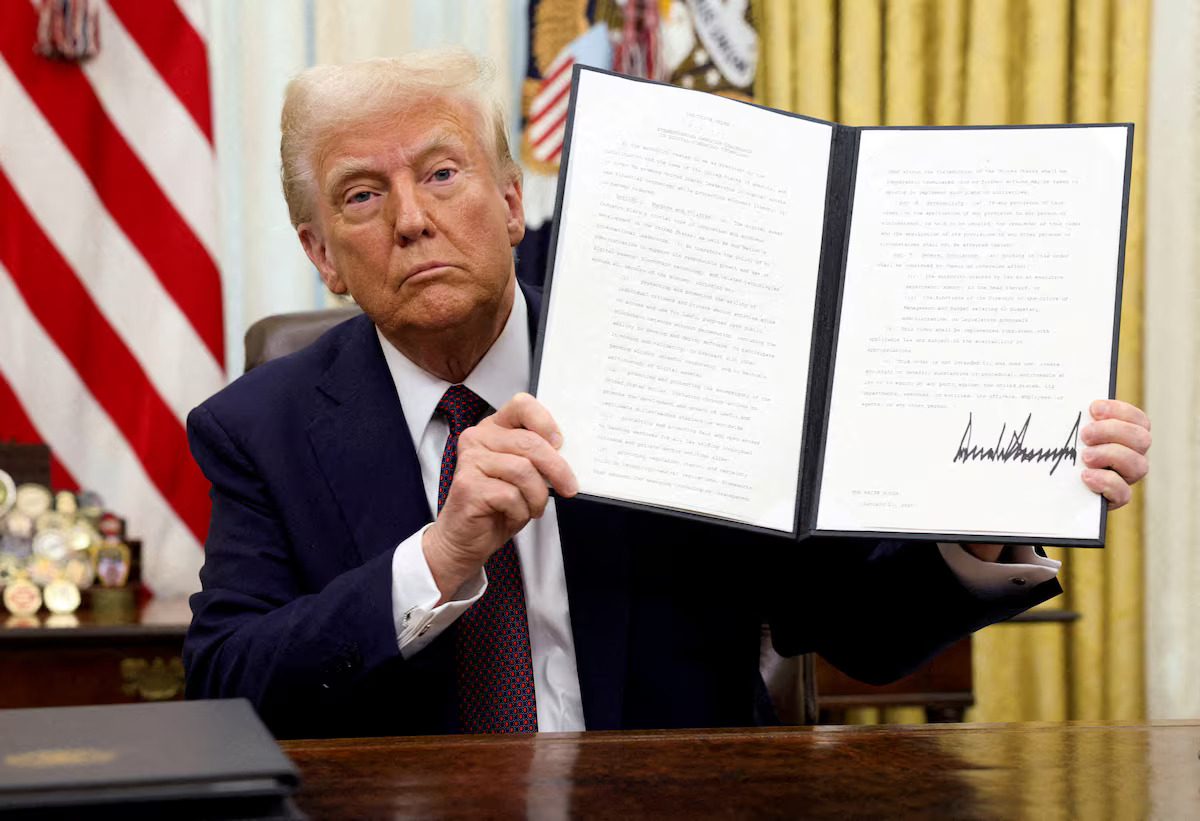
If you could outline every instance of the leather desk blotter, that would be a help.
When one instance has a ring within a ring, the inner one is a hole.
[[[123,818],[296,818],[288,797],[299,785],[299,774],[245,699],[222,700],[9,710],[0,710],[0,813],[32,818],[119,816]]]

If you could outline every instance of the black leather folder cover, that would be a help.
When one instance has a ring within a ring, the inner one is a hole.
[[[237,818],[296,817],[287,798],[299,785],[299,773],[245,699],[9,710],[0,710],[0,817]]]

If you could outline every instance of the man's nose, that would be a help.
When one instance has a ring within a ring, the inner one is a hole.
[[[415,240],[430,233],[430,224],[424,203],[416,186],[410,181],[395,181],[388,201],[393,213],[394,234],[395,242],[402,247]]]

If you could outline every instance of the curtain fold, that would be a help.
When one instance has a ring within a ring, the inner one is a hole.
[[[850,125],[981,124],[1134,121],[1136,129],[1124,275],[1117,396],[1134,404],[1143,405],[1142,371],[1145,136],[1150,0],[830,0],[796,3],[785,0],[761,0],[765,51],[759,98],[768,105]],[[974,637],[974,658],[977,704],[970,717],[980,721],[1142,718],[1145,714],[1142,520],[1141,490],[1137,490],[1134,503],[1110,516],[1105,550],[1054,550],[1051,555],[1063,560],[1064,595],[1045,607],[1077,611],[1081,618],[1070,623],[1008,624],[989,627]],[[887,712],[885,720],[914,720],[914,712]]]

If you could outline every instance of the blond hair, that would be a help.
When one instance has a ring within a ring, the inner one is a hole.
[[[462,49],[450,48],[416,52],[397,58],[376,59],[344,65],[312,66],[292,79],[286,88],[281,120],[281,180],[293,227],[311,220],[315,189],[314,155],[323,142],[346,127],[434,99],[449,97],[463,101],[478,115],[481,141],[492,149],[495,175],[502,183],[521,179],[521,171],[511,155],[502,105],[491,90],[495,72],[490,63]]]

